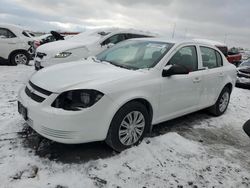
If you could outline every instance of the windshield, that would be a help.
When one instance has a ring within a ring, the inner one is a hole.
[[[163,42],[145,41],[136,40],[132,40],[130,41],[126,41],[122,42],[111,48],[97,55],[97,59],[101,61],[105,61],[110,63],[114,65],[129,69],[138,69],[151,68],[155,66],[170,49],[173,45],[173,44]]]
[[[246,66],[250,66],[250,61],[246,61],[242,63],[241,62],[240,67]]]

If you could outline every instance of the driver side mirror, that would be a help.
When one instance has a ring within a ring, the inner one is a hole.
[[[172,65],[164,67],[162,74],[163,77],[168,77],[173,75],[188,74],[189,74],[189,70],[185,67],[180,65],[175,64],[173,65]]]

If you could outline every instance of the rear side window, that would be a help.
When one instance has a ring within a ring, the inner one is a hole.
[[[222,58],[219,52],[217,51],[215,51],[216,53],[217,64],[219,68],[220,67],[224,65],[223,64]]]
[[[172,57],[168,63],[169,64],[173,65],[175,64],[183,66],[187,68],[190,72],[195,71],[198,69],[198,63],[196,47],[194,46],[186,46],[177,51],[173,57]]]
[[[220,54],[215,50],[211,48],[205,47],[200,47],[202,58],[203,67],[206,67],[210,69],[215,68],[222,66],[222,58]]]
[[[148,36],[137,34],[132,34],[130,33],[126,35],[127,37],[127,39],[136,38],[145,38],[150,36]]]
[[[30,37],[26,31],[23,31],[22,33],[25,37],[29,37],[30,39]]]
[[[16,37],[15,34],[14,34],[9,30],[5,28],[0,28],[0,38],[12,38]]]

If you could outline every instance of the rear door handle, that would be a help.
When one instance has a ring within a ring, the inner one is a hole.
[[[193,79],[193,83],[198,83],[202,80],[201,79],[200,77],[196,77]]]
[[[14,42],[10,42],[7,44],[17,44]]]

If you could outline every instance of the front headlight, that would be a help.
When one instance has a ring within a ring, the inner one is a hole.
[[[69,52],[61,52],[57,54],[56,53],[55,58],[65,58],[71,55],[73,53]]]
[[[70,90],[72,91],[67,91],[60,94],[52,104],[52,107],[59,108],[61,108],[65,110],[74,111],[78,111],[84,108],[87,108],[92,106],[93,105],[102,98],[104,94],[98,91],[94,90]]]

